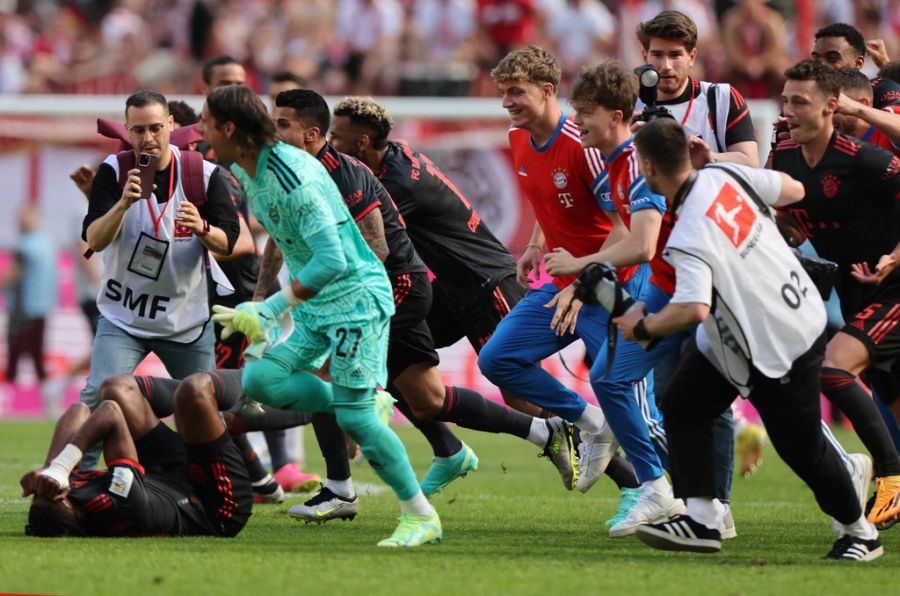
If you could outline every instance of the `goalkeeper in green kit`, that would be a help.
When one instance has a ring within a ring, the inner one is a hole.
[[[251,210],[281,250],[292,281],[290,285],[263,302],[245,302],[232,309],[214,306],[214,318],[230,331],[244,333],[253,343],[245,354],[251,357],[245,366],[242,381],[247,397],[277,408],[308,412],[333,412],[341,428],[355,441],[374,470],[394,491],[401,503],[401,520],[393,535],[377,544],[386,547],[410,547],[442,539],[441,520],[420,489],[403,444],[391,429],[377,418],[374,409],[376,386],[387,382],[386,359],[389,320],[394,312],[392,292],[384,267],[365,242],[328,172],[314,156],[276,140],[274,125],[261,99],[247,86],[226,86],[213,91],[207,98],[199,127],[220,160],[234,162],[231,168],[249,199]],[[280,325],[278,318],[289,311],[295,330],[285,341],[272,347]],[[319,369],[330,358],[331,384],[308,371]]]

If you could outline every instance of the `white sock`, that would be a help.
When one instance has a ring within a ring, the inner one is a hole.
[[[602,411],[599,407],[592,404],[588,404],[579,419],[573,424],[581,430],[590,434],[599,434],[607,430],[608,426],[606,419]]]
[[[865,516],[862,514],[858,520],[851,524],[842,525],[843,534],[848,534],[852,536],[868,540],[878,539],[878,533],[874,525],[867,521]]]
[[[550,430],[547,423],[544,419],[536,418],[532,418],[530,430],[527,436],[527,440],[542,448],[546,445],[550,435]]]
[[[407,514],[424,515],[428,516],[433,515],[436,513],[434,509],[422,492],[419,490],[415,496],[408,500],[401,500],[400,505],[401,513]]]
[[[48,466],[41,474],[54,480],[60,487],[65,488],[69,486],[68,479],[72,471],[79,463],[83,455],[82,451],[72,443],[68,443],[58,455],[52,460]]]
[[[665,476],[661,476],[652,480],[642,483],[642,487],[649,488],[658,493],[671,496],[672,494],[672,489],[668,481]]]
[[[352,499],[355,495],[352,481],[352,477],[345,480],[335,480],[328,478],[324,484],[324,488],[328,488],[333,493],[347,499]]]
[[[718,499],[692,497],[686,500],[686,514],[695,521],[710,529],[720,530],[720,522],[725,512],[724,507]]]

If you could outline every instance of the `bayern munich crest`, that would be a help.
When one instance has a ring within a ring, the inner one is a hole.
[[[553,178],[553,182],[556,188],[561,189],[566,188],[568,184],[568,180],[567,175],[565,169],[559,168],[554,170],[552,174]]]
[[[822,187],[824,195],[828,198],[833,198],[837,196],[841,182],[837,176],[831,175],[826,175],[822,180]]]

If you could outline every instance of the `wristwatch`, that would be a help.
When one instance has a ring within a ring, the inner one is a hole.
[[[203,228],[201,232],[196,234],[199,237],[205,237],[209,234],[210,230],[210,225],[208,221],[209,220],[203,219]]]

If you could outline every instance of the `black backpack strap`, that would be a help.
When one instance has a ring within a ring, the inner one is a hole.
[[[717,147],[717,152],[722,153],[725,149],[719,137],[718,131],[717,110],[717,94],[718,84],[711,84],[707,90],[708,116],[710,118],[715,142]]]

